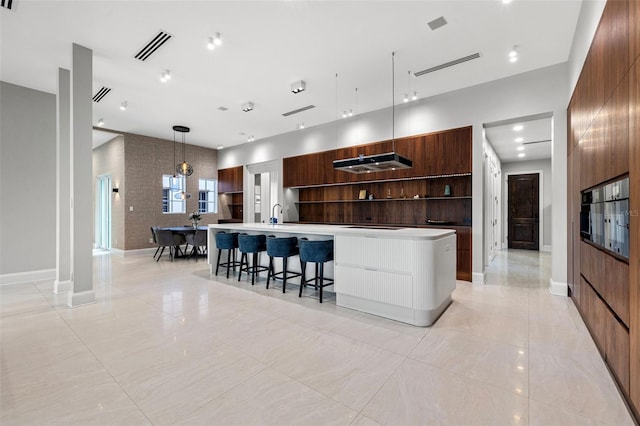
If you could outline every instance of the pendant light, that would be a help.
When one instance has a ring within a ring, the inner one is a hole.
[[[182,153],[183,161],[176,165],[176,172],[183,176],[191,176],[193,173],[193,168],[190,163],[186,162],[185,150],[186,152],[185,133],[189,132],[191,128],[184,126],[177,125],[173,126],[174,134],[174,142],[175,140],[175,131],[182,133]]]

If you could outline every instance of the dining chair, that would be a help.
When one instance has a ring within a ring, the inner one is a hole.
[[[196,256],[196,262],[198,254],[205,254],[207,251],[207,230],[196,230],[195,232],[186,234],[185,236],[187,245],[192,245],[192,249],[189,257]]]
[[[174,247],[177,251],[176,242],[174,238],[174,233],[170,230],[158,228],[156,231],[156,238],[158,246],[161,250],[155,261],[159,261],[166,247],[169,247],[169,252],[171,261],[173,261],[174,255]]]

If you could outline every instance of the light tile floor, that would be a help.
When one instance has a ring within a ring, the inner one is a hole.
[[[321,305],[311,297],[298,298],[296,285],[283,295],[278,289],[265,290],[264,278],[253,288],[248,282],[209,276],[205,261],[153,261],[150,255],[94,256],[95,304],[68,310],[65,295],[52,295],[53,282],[45,281],[0,287],[1,315],[0,425],[62,424],[69,425],[171,425],[256,424],[351,425],[472,425],[629,425],[633,423],[572,301],[549,294],[549,254],[523,251],[502,251],[488,269],[488,285],[481,286],[459,281],[453,303],[432,328],[415,327],[337,307],[333,297]]]

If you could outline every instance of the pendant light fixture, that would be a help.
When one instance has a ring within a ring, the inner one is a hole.
[[[190,163],[186,162],[185,150],[186,152],[185,133],[189,132],[191,128],[184,126],[177,125],[173,126],[174,134],[174,142],[175,140],[175,131],[182,133],[182,153],[183,161],[176,165],[176,172],[181,175],[187,177],[193,175],[193,168]]]
[[[356,174],[383,171],[412,168],[412,161],[406,158],[401,156],[395,152],[395,52],[392,52],[392,152],[380,154],[368,155],[361,154],[357,157],[333,161],[334,170],[340,170]]]

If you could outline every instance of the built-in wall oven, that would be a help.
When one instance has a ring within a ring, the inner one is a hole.
[[[580,217],[580,224],[581,236],[599,246],[626,258],[629,258],[629,179],[625,178],[620,180],[585,191],[581,193],[582,203]]]

